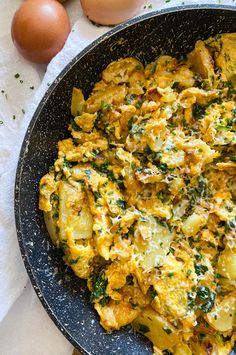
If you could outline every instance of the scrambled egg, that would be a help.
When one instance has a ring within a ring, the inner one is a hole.
[[[236,247],[235,242],[236,220],[236,105],[236,33],[218,35],[205,41],[197,41],[194,50],[183,59],[177,59],[166,55],[145,66],[136,58],[125,58],[109,64],[86,101],[80,88],[73,88],[71,111],[74,117],[68,127],[72,137],[58,142],[58,158],[45,176],[41,178],[39,208],[44,211],[48,230],[56,246],[63,249],[65,262],[70,266],[78,277],[87,279],[91,294],[90,299],[98,313],[103,327],[108,331],[117,330],[130,323],[153,342],[155,353],[180,355],[229,354],[235,339],[234,329],[236,321]]]

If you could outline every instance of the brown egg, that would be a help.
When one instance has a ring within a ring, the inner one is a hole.
[[[57,0],[25,0],[16,12],[12,21],[11,32],[13,41],[16,47],[25,58],[36,63],[48,63],[62,48],[70,32],[70,25],[67,13],[63,6]]]
[[[125,21],[137,14],[140,8],[145,1],[141,0],[80,0],[84,12],[88,17],[89,19],[99,24],[108,25],[115,25]]]

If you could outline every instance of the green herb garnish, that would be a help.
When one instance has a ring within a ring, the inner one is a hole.
[[[144,334],[148,332],[150,332],[150,331],[149,327],[143,324],[139,324],[139,331],[143,333]]]
[[[118,199],[116,202],[116,205],[121,208],[124,209],[126,209],[127,205],[127,202],[126,201],[122,199]]]
[[[111,105],[105,101],[103,99],[101,102],[101,109],[105,110],[109,110],[111,107]]]

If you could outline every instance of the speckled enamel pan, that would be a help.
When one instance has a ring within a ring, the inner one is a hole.
[[[57,155],[57,141],[68,136],[67,126],[70,119],[70,106],[71,94],[73,86],[81,87],[86,96],[90,93],[91,89],[100,76],[101,72],[110,62],[126,56],[134,56],[143,61],[151,61],[162,53],[178,56],[191,50],[198,39],[204,39],[215,34],[225,32],[236,32],[236,6],[201,5],[199,6],[183,6],[157,12],[149,13],[116,27],[94,42],[74,58],[61,73],[50,87],[39,105],[33,117],[26,134],[20,154],[16,178],[15,197],[15,214],[18,238],[23,260],[33,286],[38,296],[49,315],[58,327],[67,338],[82,354],[105,355],[117,354],[122,355],[137,355],[152,354],[152,346],[143,336],[136,334],[128,327],[112,334],[108,334],[100,327],[98,317],[89,302],[89,294],[86,288],[86,282],[77,278],[62,260],[60,252],[53,247],[46,230],[42,214],[38,209],[38,184],[41,176],[45,174]]]

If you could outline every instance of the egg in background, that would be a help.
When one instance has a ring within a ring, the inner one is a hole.
[[[16,12],[12,20],[11,33],[14,44],[23,57],[24,57],[30,61],[37,63],[48,63],[62,48],[70,32],[70,25],[69,18],[65,9],[61,3],[55,0],[25,0]]]
[[[141,0],[80,0],[84,13],[87,15],[89,19],[96,23],[104,25],[115,25],[125,21],[136,15],[141,7],[145,1]]]

